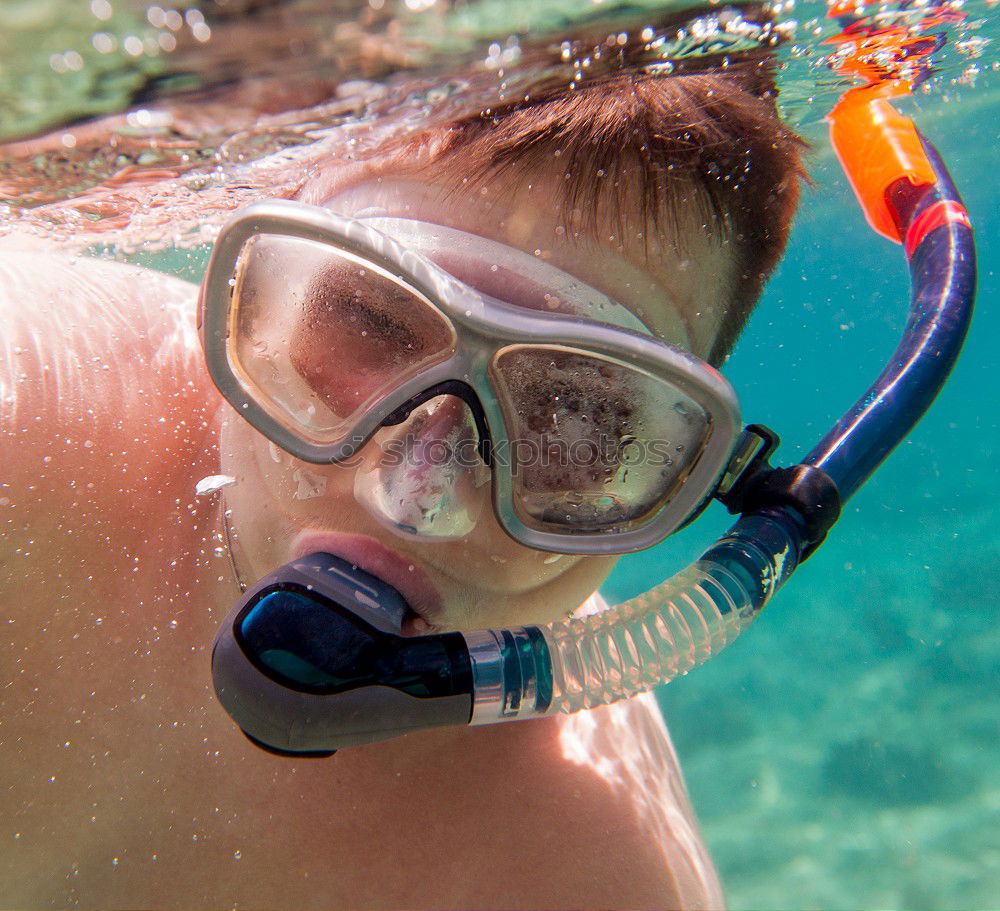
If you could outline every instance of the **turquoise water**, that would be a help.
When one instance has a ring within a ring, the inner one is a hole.
[[[995,244],[1000,197],[994,169],[1000,107],[989,86],[950,95],[939,87],[915,112],[918,125],[938,144],[963,194],[977,230],[980,259],[979,310],[953,379],[925,419],[851,503],[827,542],[768,607],[758,624],[722,656],[659,692],[699,815],[733,908],[996,908],[1000,906],[1000,717],[996,693],[1000,648],[1000,549],[993,521],[995,450],[1000,449],[992,346],[1000,335],[999,316],[990,309],[997,291]],[[726,371],[741,396],[745,419],[766,423],[782,434],[781,463],[794,463],[867,386],[894,347],[907,309],[907,275],[901,251],[867,228],[831,155],[816,113],[803,128],[814,144],[815,189],[806,193],[788,253]],[[691,560],[725,528],[729,519],[717,505],[689,531],[652,552],[625,560],[605,588],[612,600],[641,592]],[[172,269],[194,278],[204,258],[183,252]],[[482,22],[503,3],[482,5]],[[73,39],[60,37],[52,49],[64,51]],[[125,21],[121,34],[139,27]]]
[[[1000,908],[1000,706],[997,699],[1000,637],[1000,531],[995,520],[997,452],[1000,448],[995,346],[1000,334],[1000,315],[996,311],[1000,193],[994,173],[1000,106],[980,95],[978,109],[937,101],[923,103],[917,122],[943,152],[976,226],[980,271],[977,315],[958,367],[930,413],[849,505],[825,544],[767,608],[755,627],[719,657],[659,693],[706,836],[733,908]],[[900,249],[876,236],[866,226],[817,126],[811,130],[817,186],[804,201],[788,254],[725,372],[741,394],[745,419],[765,422],[782,434],[781,463],[796,461],[869,383],[891,351],[906,315],[908,280]],[[656,567],[686,561],[727,524],[723,509],[717,507],[682,539],[621,564],[608,585],[612,595],[632,594],[663,574]]]

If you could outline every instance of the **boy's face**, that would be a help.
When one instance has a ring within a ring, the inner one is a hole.
[[[381,456],[375,439],[361,453],[366,462],[359,468],[315,465],[299,461],[273,445],[228,409],[221,434],[222,470],[238,479],[226,492],[240,570],[250,582],[303,553],[326,549],[395,585],[427,624],[445,630],[550,622],[575,609],[599,586],[615,562],[615,557],[558,555],[530,549],[510,539],[499,525],[491,504],[491,485],[481,483],[472,493],[470,531],[459,539],[444,541],[396,534],[379,523],[355,498],[355,472],[371,470]],[[304,192],[303,199],[345,215],[381,214],[420,220],[483,236],[542,258],[630,309],[655,335],[704,357],[711,347],[724,310],[728,272],[728,253],[709,242],[691,217],[681,253],[626,213],[595,227],[579,213],[559,214],[559,165],[508,192],[499,181],[479,183],[397,154],[355,165],[333,168]],[[462,280],[488,294],[515,302],[486,270],[449,261],[448,268]],[[442,436],[471,417],[464,405],[442,409],[435,418]],[[422,420],[419,408],[406,423]],[[427,629],[417,620],[414,632]]]

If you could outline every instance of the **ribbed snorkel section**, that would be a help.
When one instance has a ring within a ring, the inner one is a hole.
[[[572,712],[614,702],[680,676],[712,657],[735,639],[752,618],[745,598],[735,602],[731,594],[737,581],[722,565],[700,562],[650,591],[592,617],[555,624],[543,630],[553,661],[553,692],[552,711]]]
[[[553,624],[542,629],[552,657],[552,700],[550,711],[572,712],[625,699],[682,675],[719,653],[745,630],[797,564],[798,552],[794,537],[780,520],[756,516],[751,528],[736,526],[697,562],[652,590],[591,617]]]
[[[592,708],[625,699],[682,675],[719,653],[745,630],[799,563],[800,532],[779,509],[774,511],[743,518],[694,564],[648,592],[589,617],[511,631],[465,634],[476,679],[472,725]],[[525,643],[544,639],[545,648],[527,647]]]

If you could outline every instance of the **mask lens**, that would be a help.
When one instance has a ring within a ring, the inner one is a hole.
[[[423,370],[450,357],[457,343],[452,325],[425,296],[399,278],[363,258],[321,242],[279,235],[258,235],[247,242],[238,256],[230,315],[229,358],[245,389],[272,417],[309,442],[331,444],[343,438],[361,414],[388,393]]]
[[[510,462],[515,512],[524,524],[540,532],[607,533],[631,530],[647,522],[676,493],[704,450],[712,430],[710,416],[693,398],[671,383],[621,362],[563,346],[515,345],[499,351],[490,367],[510,436]]]

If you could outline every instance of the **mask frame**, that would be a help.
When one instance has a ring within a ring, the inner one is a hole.
[[[318,464],[341,464],[353,458],[379,428],[402,422],[414,408],[436,395],[453,394],[465,399],[476,421],[484,460],[493,470],[493,508],[502,527],[515,540],[530,548],[564,554],[621,554],[648,549],[691,520],[713,496],[724,477],[729,477],[742,429],[736,393],[719,372],[689,352],[636,331],[564,314],[543,313],[491,298],[455,278],[422,255],[362,221],[297,202],[274,200],[252,204],[226,223],[216,243],[199,299],[199,322],[206,363],[214,384],[239,415],[269,440],[299,459]],[[454,331],[455,343],[449,356],[416,372],[367,406],[337,440],[310,440],[287,425],[255,397],[233,356],[233,303],[241,252],[253,238],[261,236],[296,238],[323,244],[372,264],[442,314]],[[515,441],[501,403],[502,394],[490,375],[498,354],[514,347],[563,349],[594,356],[659,381],[694,401],[706,416],[707,436],[668,501],[660,503],[639,526],[602,532],[550,531],[530,526],[518,513],[512,467],[491,459],[490,453]]]

